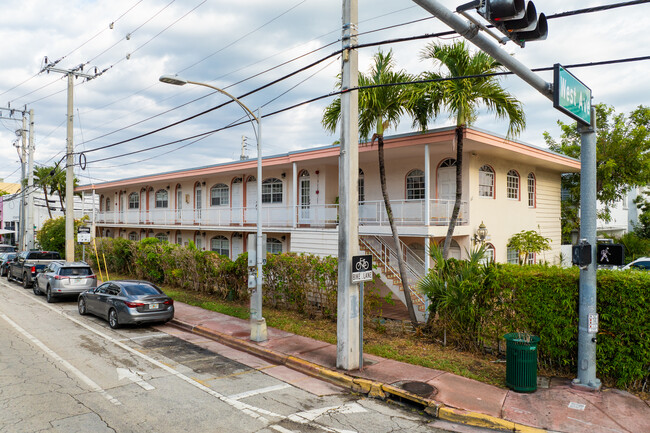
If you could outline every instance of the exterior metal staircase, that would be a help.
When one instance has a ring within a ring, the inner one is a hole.
[[[394,248],[383,239],[380,236],[360,236],[359,241],[361,250],[373,256],[373,262],[380,271],[378,276],[386,285],[401,301],[405,303],[405,297],[399,270],[397,255]],[[416,286],[420,279],[425,275],[426,269],[424,261],[418,256],[405,244],[400,240],[403,255],[405,262],[409,287],[411,291],[411,297],[412,301],[418,321],[422,322],[426,321],[428,313],[428,304],[425,295],[418,292]]]

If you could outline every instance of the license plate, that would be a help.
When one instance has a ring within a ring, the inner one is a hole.
[[[159,308],[159,304],[157,303],[153,303],[155,304],[150,304],[149,307],[150,310],[157,309]]]
[[[71,282],[72,284],[77,285],[83,284],[85,281],[85,279],[72,279]]]

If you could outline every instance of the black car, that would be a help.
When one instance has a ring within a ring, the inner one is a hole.
[[[115,329],[124,324],[134,324],[158,322],[164,323],[172,319],[174,315],[173,299],[166,295],[155,285],[147,281],[131,280],[117,280],[106,282],[96,288],[86,290],[79,295],[78,302],[78,309],[81,316],[90,313],[107,320],[110,327]]]
[[[8,262],[14,258],[16,257],[17,253],[13,252],[5,252],[0,254],[0,276],[6,276],[8,271]]]

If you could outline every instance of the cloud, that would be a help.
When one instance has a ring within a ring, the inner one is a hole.
[[[39,74],[45,55],[51,61],[63,58],[57,66],[68,69],[85,62],[107,72],[92,81],[75,80],[74,142],[77,150],[87,151],[141,135],[211,108],[228,100],[204,87],[192,86],[176,87],[157,82],[161,74],[178,73],[188,79],[210,83],[241,96],[340,49],[341,3],[329,0],[295,0],[189,1],[150,0],[136,4],[133,0],[105,2],[74,0],[66,2],[5,0],[0,6],[0,39],[6,42],[0,52],[0,105],[35,109],[37,162],[53,164],[65,153],[66,81],[59,73]],[[631,20],[630,15],[646,16],[650,10],[647,4],[549,21],[549,39],[530,43],[523,49],[508,44],[504,48],[529,67],[548,67],[555,63],[572,64],[646,55],[649,38],[640,20]],[[106,180],[222,162],[240,157],[242,135],[254,137],[250,124],[230,128],[178,150],[185,142],[114,159],[88,164],[88,170],[76,174]],[[359,0],[359,43],[366,43],[448,30],[446,26],[410,1]],[[264,155],[331,144],[339,138],[324,131],[319,120],[329,98],[263,119]],[[650,76],[645,62],[571,69],[573,73],[592,88],[596,102],[606,102],[624,113],[649,100]],[[260,106],[264,115],[333,91],[341,60],[333,58],[334,63],[316,74],[323,64],[244,98],[243,103],[255,110]],[[106,149],[86,154],[88,161],[125,154],[226,126],[243,117],[244,111],[234,103],[161,132]],[[524,104],[529,125],[519,139],[543,146],[542,132],[546,130],[557,136],[556,120],[570,121],[552,107],[551,102],[514,76],[503,81]],[[16,182],[20,173],[17,155],[13,146],[15,121],[4,121],[0,128],[0,176]],[[433,38],[382,46],[383,50],[392,49],[398,66],[415,75],[431,67],[420,59],[420,51]],[[552,0],[536,6],[548,14],[600,5],[598,1]],[[493,116],[482,112],[475,126],[503,135],[507,128],[505,122],[495,122]],[[366,72],[376,48],[360,49],[360,69]],[[408,132],[412,123],[406,118],[394,132]],[[448,118],[443,114],[435,125],[448,125]],[[283,66],[275,67],[298,56],[304,56]],[[306,53],[333,42],[330,46],[313,53]],[[540,73],[545,80],[551,80],[551,73]],[[421,19],[406,26],[391,26]]]

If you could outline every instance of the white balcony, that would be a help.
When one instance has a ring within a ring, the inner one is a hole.
[[[244,207],[236,208],[223,206],[198,209],[180,209],[128,210],[124,212],[99,212],[96,216],[97,223],[112,224],[122,224],[130,226],[143,224],[209,227],[226,227],[249,226],[257,224],[257,211],[255,207]],[[262,226],[267,227],[336,227],[338,220],[338,205],[334,204],[300,206],[262,205]],[[395,224],[402,226],[426,226],[426,200],[396,200],[391,202]],[[366,201],[359,204],[359,224],[366,226],[388,226],[389,222],[383,201]],[[428,225],[435,226],[448,224],[454,205],[454,200],[429,200],[430,219]],[[468,202],[462,201],[457,224],[465,226],[468,222]]]

